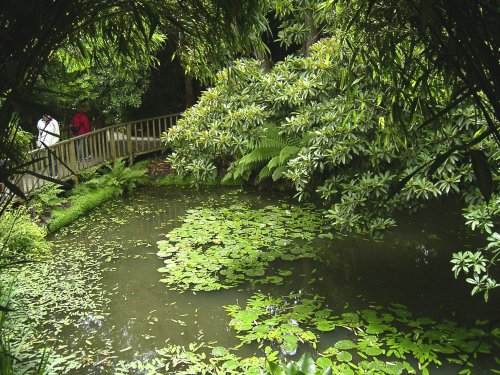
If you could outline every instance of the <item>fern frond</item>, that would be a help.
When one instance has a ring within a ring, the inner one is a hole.
[[[273,181],[276,181],[284,176],[284,173],[287,171],[288,167],[287,165],[283,165],[279,167],[273,172],[272,177]]]
[[[279,127],[272,125],[268,125],[264,131],[265,137],[266,138],[270,139],[283,140],[283,137],[280,133],[280,127]]]
[[[277,148],[282,149],[282,148],[287,146],[287,143],[282,139],[265,138],[263,139],[262,139],[257,148]]]
[[[281,147],[259,147],[254,150],[240,159],[238,165],[248,165],[261,163],[270,159],[274,157],[280,153]]]
[[[285,146],[281,151],[279,157],[280,164],[282,164],[289,159],[294,156],[300,151],[300,147],[294,146]]]
[[[269,177],[271,173],[271,169],[267,165],[263,167],[259,173],[257,179],[259,182],[265,178]]]
[[[271,170],[283,164],[282,163],[280,160],[280,155],[278,155],[274,157],[268,162],[267,167]]]
[[[224,183],[229,182],[235,180],[234,174],[234,170],[228,170],[224,177],[222,178],[221,182]]]

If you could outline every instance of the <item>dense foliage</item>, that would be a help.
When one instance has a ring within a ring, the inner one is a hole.
[[[477,178],[469,159],[477,156],[489,163],[492,170],[497,170],[499,155],[493,140],[482,139],[470,154],[461,149],[474,135],[477,129],[487,127],[483,118],[468,101],[443,116],[434,125],[420,126],[425,120],[430,103],[412,108],[401,108],[400,115],[415,124],[403,134],[395,125],[392,107],[394,98],[390,79],[380,75],[348,46],[343,38],[331,36],[314,45],[309,57],[290,57],[275,66],[267,75],[256,61],[242,60],[235,66],[220,73],[216,85],[205,92],[197,105],[188,110],[182,120],[163,137],[176,151],[168,158],[181,175],[190,175],[200,181],[214,176],[223,167],[231,162],[227,178],[240,178],[259,181],[265,178],[282,179],[293,185],[300,200],[314,194],[332,203],[328,215],[337,230],[378,233],[396,224],[392,214],[398,209],[413,209],[434,198],[459,193],[469,206],[465,214],[472,228],[493,232],[498,198],[494,195],[488,203],[474,183]],[[494,263],[498,248],[493,244],[475,258],[463,257],[461,271],[472,272],[474,277],[467,279],[477,288],[473,291],[487,291],[496,286],[496,282],[487,268]],[[453,93],[443,85],[443,77],[436,75],[429,90],[435,112],[443,111]],[[394,189],[402,178],[407,181],[401,190]]]
[[[0,219],[0,268],[3,268],[9,264],[28,260],[33,258],[35,254],[48,251],[48,244],[45,239],[46,234],[46,230],[35,223],[30,216],[25,207],[22,206],[16,209],[10,208],[5,211]]]

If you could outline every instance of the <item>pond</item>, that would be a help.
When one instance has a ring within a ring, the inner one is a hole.
[[[474,363],[473,374],[490,373],[496,348],[492,339],[483,337],[500,310],[497,297],[486,305],[480,296],[471,297],[469,287],[453,278],[450,265],[451,253],[481,245],[481,241],[467,233],[456,205],[440,202],[415,214],[402,217],[400,226],[378,241],[362,237],[332,238],[328,225],[311,205],[301,205],[284,195],[218,188],[163,187],[143,189],[128,197],[122,197],[64,229],[51,238],[54,253],[40,266],[25,271],[31,280],[24,287],[24,296],[32,305],[33,324],[38,330],[32,341],[54,347],[53,373],[90,374],[133,373],[155,373],[148,369],[169,366],[168,362],[210,362],[205,356],[226,361],[228,374],[236,365],[234,358],[263,357],[297,359],[307,351],[326,358],[321,364],[339,363],[357,373],[354,363],[361,361],[375,362],[383,354],[391,354],[391,362],[405,363],[418,370],[418,359],[433,372],[454,374],[463,368],[459,357],[482,345],[482,353]],[[401,349],[403,337],[408,341],[406,349]],[[170,373],[180,373],[171,366]]]

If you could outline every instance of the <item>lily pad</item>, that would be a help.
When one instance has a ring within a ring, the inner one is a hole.
[[[349,352],[343,351],[342,351],[336,356],[337,360],[338,360],[342,362],[351,362],[352,360],[352,356]]]
[[[353,349],[357,347],[357,344],[350,340],[340,340],[335,343],[334,347],[341,350],[346,350]]]

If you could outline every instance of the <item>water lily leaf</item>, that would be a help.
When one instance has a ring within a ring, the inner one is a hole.
[[[317,323],[316,328],[320,331],[326,332],[334,330],[334,328],[337,326],[332,321],[322,320]]]
[[[275,245],[276,245],[280,247],[282,247],[286,246],[290,244],[290,241],[284,240],[285,239],[280,239],[276,241],[275,240]]]
[[[434,320],[426,317],[422,317],[417,319],[416,318],[416,323],[417,322],[421,325],[431,325],[437,323]]]
[[[213,348],[211,354],[215,357],[220,357],[225,356],[228,352],[228,350],[226,348],[219,346]]]
[[[293,273],[292,272],[291,270],[287,270],[279,269],[278,272],[279,275],[284,277],[289,276]]]
[[[341,350],[345,350],[352,349],[357,347],[357,344],[350,340],[340,340],[334,344],[334,347]]]
[[[321,357],[316,360],[316,364],[319,368],[324,369],[325,369],[332,366],[332,362],[329,358],[323,357]]]
[[[358,323],[360,319],[359,315],[356,313],[343,313],[341,316],[345,324],[356,323]],[[342,323],[338,322],[340,323],[338,324],[344,324]]]
[[[371,356],[376,356],[380,355],[384,353],[384,350],[381,349],[376,347],[366,347],[368,348],[363,348],[362,351],[364,353]]]
[[[283,278],[279,276],[269,276],[264,279],[264,283],[277,284],[282,284],[283,282]]]
[[[328,318],[331,314],[332,310],[328,309],[322,309],[324,310],[317,311],[315,314],[316,317],[322,319]]]
[[[348,352],[344,351],[340,351],[342,352],[338,353],[336,357],[337,359],[338,360],[342,362],[351,362],[352,360],[352,355]]]
[[[384,324],[371,324],[367,327],[366,331],[367,333],[372,334],[379,334],[385,331],[390,329],[390,327]]]
[[[245,270],[244,273],[249,276],[261,276],[265,274],[265,271],[262,269],[247,269],[249,270]]]

